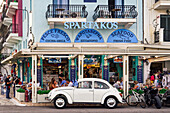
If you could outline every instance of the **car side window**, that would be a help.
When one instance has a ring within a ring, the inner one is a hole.
[[[82,81],[84,82],[79,82],[78,84],[78,88],[85,89],[91,89],[92,87],[92,81]]]
[[[94,84],[94,89],[109,89],[109,86],[106,84],[102,82],[95,81]]]

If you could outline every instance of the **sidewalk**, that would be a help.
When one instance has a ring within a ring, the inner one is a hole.
[[[0,105],[15,105],[12,101],[11,103],[11,99],[6,99],[5,95],[0,95]]]

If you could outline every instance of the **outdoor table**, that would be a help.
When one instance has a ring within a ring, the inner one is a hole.
[[[59,13],[59,17],[60,19],[62,15],[62,11],[66,10],[62,8],[56,8],[56,12],[57,11],[61,12]]]
[[[114,12],[121,11],[121,9],[113,9],[111,10],[114,14]],[[116,19],[117,18],[117,14],[115,14]]]

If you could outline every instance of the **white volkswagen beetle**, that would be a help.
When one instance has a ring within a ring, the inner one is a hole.
[[[78,80],[78,87],[62,87],[56,88],[50,91],[47,98],[52,102],[53,102],[55,107],[58,108],[62,108],[66,107],[66,104],[83,103],[96,103],[105,105],[108,108],[115,108],[119,102],[122,103],[122,98],[120,92],[109,83],[106,81],[101,79],[93,78],[86,78]]]

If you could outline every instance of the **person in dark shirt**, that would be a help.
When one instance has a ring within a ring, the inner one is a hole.
[[[6,90],[6,97],[7,99],[11,99],[9,96],[10,90],[10,86],[12,82],[13,81],[8,80],[10,79],[10,75],[9,74],[5,80]]]

